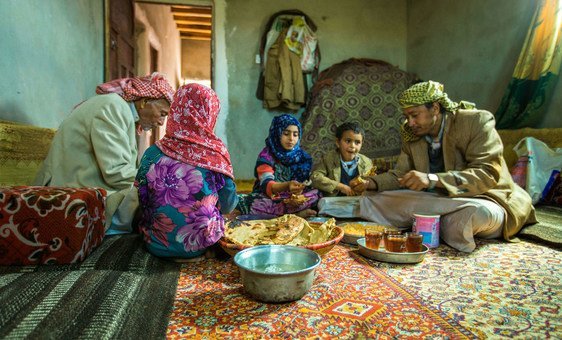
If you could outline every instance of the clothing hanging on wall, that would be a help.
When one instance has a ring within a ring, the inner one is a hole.
[[[256,93],[257,98],[264,101],[264,107],[268,109],[278,108],[296,111],[306,104],[308,89],[317,78],[320,60],[320,53],[318,44],[315,36],[316,26],[308,16],[299,10],[283,10],[271,16],[262,35],[260,47],[260,64],[261,70]]]

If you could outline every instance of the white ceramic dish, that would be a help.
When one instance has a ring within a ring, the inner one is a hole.
[[[393,252],[389,252],[382,248],[378,250],[371,249],[366,247],[365,242],[365,238],[360,238],[356,241],[359,247],[359,253],[364,256],[378,261],[394,263],[400,263],[404,264],[413,263],[417,263],[422,262],[425,256],[429,249],[426,245],[422,245],[422,252],[407,252],[401,253]]]

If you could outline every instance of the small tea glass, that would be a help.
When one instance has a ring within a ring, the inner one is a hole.
[[[406,248],[406,235],[402,234],[389,234],[385,240],[385,247],[386,251],[393,252],[405,252]]]
[[[386,249],[386,240],[389,235],[396,235],[401,234],[401,231],[395,229],[389,228],[385,228],[384,231],[383,240],[383,244]]]
[[[417,232],[409,232],[405,234],[406,236],[406,251],[409,252],[421,252],[423,249],[422,242],[423,244],[423,235]]]
[[[383,236],[383,232],[375,230],[365,229],[365,239],[366,247],[371,249],[378,250],[382,240]]]

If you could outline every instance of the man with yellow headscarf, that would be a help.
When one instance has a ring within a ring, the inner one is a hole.
[[[440,236],[447,244],[461,251],[470,252],[476,248],[474,237],[495,238],[502,236],[510,241],[526,223],[536,223],[535,212],[528,193],[513,182],[508,168],[503,157],[503,145],[495,127],[495,117],[488,111],[475,109],[475,104],[462,101],[458,103],[451,101],[443,90],[443,85],[433,80],[415,84],[401,94],[399,102],[406,119],[402,128],[402,143],[401,152],[395,169],[383,174],[371,177],[365,184],[354,182],[352,188],[358,192],[367,192],[360,200],[360,216],[369,220],[405,228],[411,226],[413,213],[441,215]]]

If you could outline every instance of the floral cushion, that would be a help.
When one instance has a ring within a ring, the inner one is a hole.
[[[28,186],[0,187],[0,265],[63,264],[81,262],[101,243],[105,234],[105,202],[106,190],[99,188],[79,188]]]

